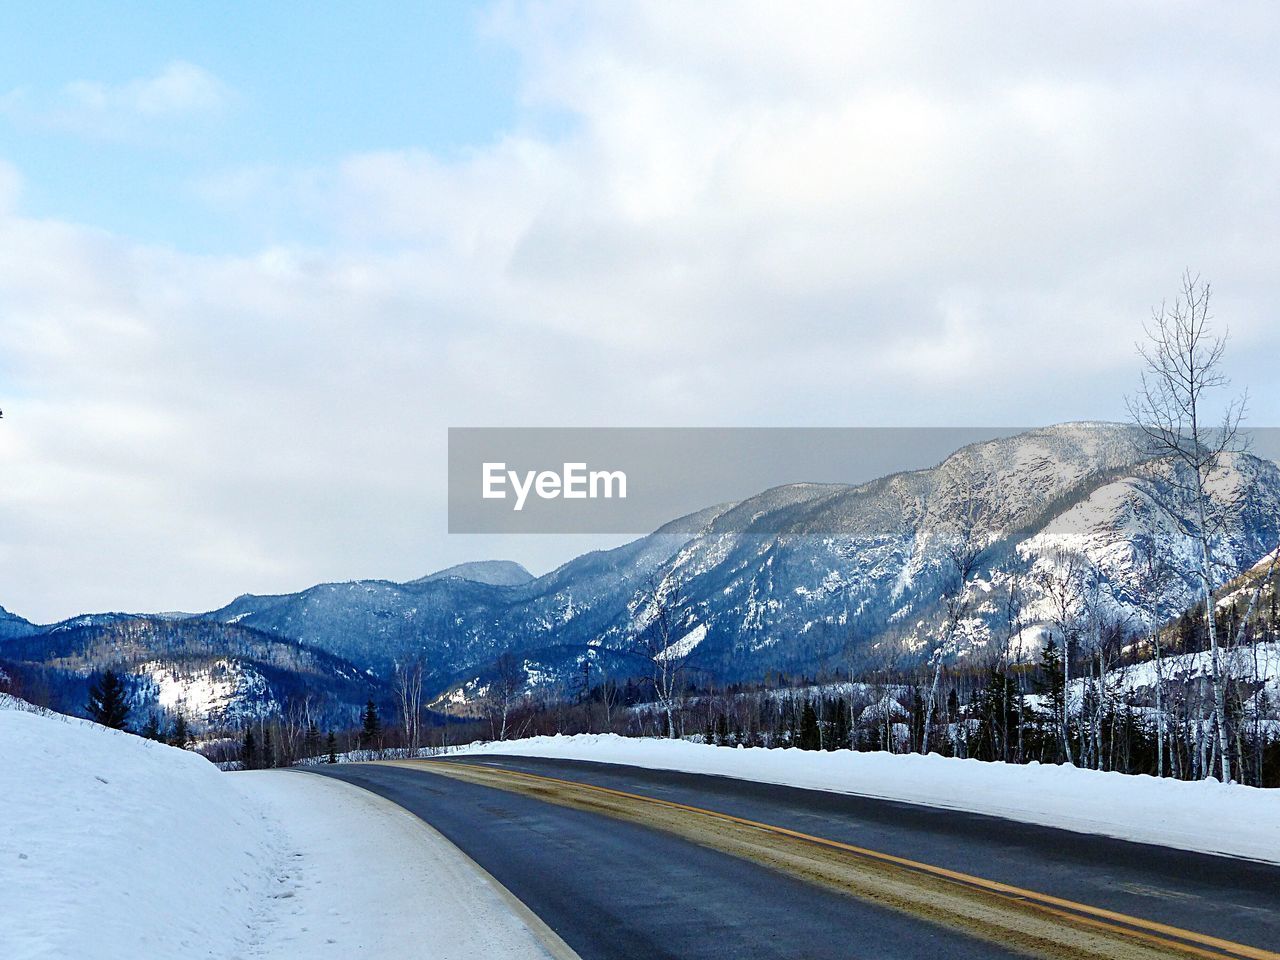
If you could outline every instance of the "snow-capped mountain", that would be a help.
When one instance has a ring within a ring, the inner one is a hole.
[[[386,680],[405,658],[424,657],[432,695],[462,704],[488,685],[500,655],[519,663],[531,687],[580,683],[585,661],[617,678],[646,670],[641,638],[661,608],[674,628],[667,656],[682,657],[705,678],[723,681],[762,679],[772,672],[813,675],[825,669],[908,664],[931,655],[939,644],[939,621],[958,539],[974,544],[977,557],[965,586],[964,615],[947,656],[977,656],[1013,636],[1037,641],[1051,619],[1042,587],[1068,563],[1088,569],[1099,610],[1135,629],[1147,618],[1173,616],[1195,600],[1195,544],[1188,531],[1161,508],[1177,490],[1169,466],[1145,461],[1134,427],[1076,422],[964,447],[933,468],[892,475],[860,486],[791,484],[687,517],[620,548],[586,554],[539,578],[510,563],[465,564],[406,583],[374,581],[322,584],[292,595],[240,597],[225,607],[180,624],[205,622],[249,628],[326,652]],[[1242,453],[1231,458],[1212,486],[1217,503],[1240,502],[1215,541],[1214,560],[1222,583],[1276,547],[1280,528],[1280,467]],[[1160,590],[1151,589],[1153,560],[1164,569]]]
[[[602,670],[626,670],[649,614],[654,587],[676,610],[673,652],[717,680],[758,679],[773,671],[800,673],[926,656],[936,638],[939,597],[947,580],[946,550],[959,518],[966,517],[983,547],[957,655],[980,653],[1007,632],[1005,590],[1015,573],[1024,584],[1068,550],[1088,558],[1117,616],[1136,618],[1148,612],[1140,582],[1144,552],[1175,560],[1176,575],[1157,605],[1166,616],[1184,608],[1193,596],[1191,539],[1156,504],[1171,493],[1161,467],[1144,464],[1137,431],[1121,424],[1082,423],[1056,426],[963,448],[934,468],[899,474],[858,486],[801,484],[785,485],[676,523],[624,547],[586,555],[545,576],[518,583],[481,582],[445,572],[405,584],[376,581],[323,585],[282,597],[244,597],[207,617],[240,623],[303,640],[387,675],[398,657],[424,654],[436,686],[457,695],[484,688],[496,657],[507,651],[519,657],[532,686],[571,683],[581,675],[583,661],[610,654]],[[1246,508],[1227,528],[1216,558],[1227,575],[1274,546],[1280,502],[1280,473],[1274,464],[1241,454],[1218,482],[1222,499],[1243,491]],[[1016,616],[1024,629],[1045,618],[1029,589]]]
[[[397,661],[424,655],[428,673],[439,690],[478,671],[507,651],[522,654],[547,648],[583,650],[617,627],[620,612],[625,612],[627,600],[689,540],[689,532],[715,516],[715,509],[685,519],[617,549],[589,553],[542,577],[513,585],[487,583],[452,575],[427,577],[407,583],[374,581],[322,584],[296,594],[240,597],[227,606],[203,616],[207,619],[239,624],[297,640],[368,667],[383,677],[391,674]]]

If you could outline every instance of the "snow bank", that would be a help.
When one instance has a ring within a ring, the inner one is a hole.
[[[980,813],[1071,830],[1185,849],[1280,863],[1280,792],[1213,781],[1187,782],[1037,764],[1017,765],[911,754],[803,751],[798,749],[728,748],[678,741],[624,738],[612,734],[544,737],[460,747],[454,753],[554,757],[732,777],[741,779],[888,799]]]
[[[348,783],[294,771],[257,771],[228,775],[249,803],[260,806],[265,827],[288,854],[271,895],[279,910],[263,920],[252,956],[283,960],[302,958],[398,957],[429,943],[431,958],[503,958],[507,960],[544,960],[549,956],[541,937],[556,938],[529,915],[517,916],[499,888],[439,833],[401,807]],[[532,932],[525,919],[539,925],[539,933]]]
[[[0,926],[0,956],[13,959],[90,957],[100,960],[136,960],[140,957],[226,957],[243,955],[250,943],[246,922],[267,899],[270,876],[270,837],[227,778],[200,756],[75,719],[22,711],[10,700],[0,706],[0,821],[0,895],[5,905],[5,921]]]
[[[0,956],[7,960],[187,958],[270,960],[396,956],[425,947],[434,958],[501,957],[522,960],[548,957],[553,937],[442,836],[402,809],[350,785],[295,771],[224,774],[197,755],[46,711],[0,695],[0,904]]]

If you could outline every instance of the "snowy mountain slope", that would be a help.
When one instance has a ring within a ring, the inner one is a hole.
[[[18,616],[0,607],[0,643],[9,638],[28,636],[40,630],[37,626]]]
[[[370,696],[389,704],[391,694],[384,684],[348,662],[289,640],[239,626],[192,619],[176,621],[134,617],[122,620],[83,618],[85,625],[61,625],[50,631],[8,641],[0,651],[0,668],[18,680],[18,686],[41,690],[49,705],[66,713],[83,715],[90,683],[97,672],[109,667],[125,674],[131,697],[131,723],[140,728],[151,712],[170,723],[181,713],[195,732],[239,727],[245,721],[278,714],[292,702],[308,697],[316,722],[351,723]]]
[[[224,774],[195,754],[45,711],[0,695],[0,823],[0,883],[6,914],[0,929],[0,956],[10,960],[205,958],[212,960],[276,960],[399,956],[408,944],[431,944],[434,956],[546,960],[544,941],[504,901],[501,891],[448,841],[409,813],[361,789],[329,779],[288,771]]]
[[[1152,620],[1149,600],[1143,596],[1152,576],[1152,564],[1166,572],[1155,609],[1155,622],[1162,622],[1195,605],[1199,599],[1199,547],[1189,531],[1158,505],[1174,500],[1170,467],[1155,463],[1102,486],[1068,510],[1053,518],[1040,532],[1018,544],[1019,553],[1041,571],[1061,565],[1061,553],[1081,555],[1102,575],[1102,606],[1111,617],[1139,629]],[[1243,490],[1243,506],[1214,543],[1213,560],[1217,583],[1225,583],[1274,549],[1280,535],[1280,470],[1276,464],[1246,455],[1234,455],[1226,461],[1221,481],[1210,490],[1213,498],[1223,509]],[[1047,611],[1033,607],[1028,616],[1048,617]]]
[[[686,531],[715,514],[715,509],[676,522],[648,536],[615,549],[588,553],[537,579],[514,585],[487,584],[451,576],[401,584],[384,581],[361,581],[318,585],[297,594],[277,596],[242,596],[225,607],[204,615],[205,619],[247,626],[304,642],[389,676],[399,658],[422,655],[438,691],[484,667],[505,652],[520,653],[569,644],[587,647],[615,623],[628,598],[690,538]]]
[[[1147,550],[1175,567],[1158,609],[1164,617],[1180,612],[1194,596],[1192,539],[1154,505],[1171,494],[1164,468],[1143,463],[1132,428],[1103,424],[1070,424],[965,448],[933,469],[895,476],[856,488],[800,486],[779,488],[735,506],[693,539],[661,572],[680,600],[683,628],[704,625],[707,633],[690,660],[720,679],[756,679],[769,669],[809,673],[822,666],[859,666],[878,659],[924,656],[938,634],[938,602],[947,572],[945,550],[958,515],[972,516],[976,541],[983,547],[955,654],[976,653],[1003,639],[1011,574],[1026,575],[1064,550],[1080,551],[1099,566],[1101,586],[1118,618],[1135,623],[1145,607],[1138,580],[1138,557]],[[1233,459],[1218,497],[1225,502],[1233,488],[1244,493],[1245,509],[1228,524],[1214,551],[1224,580],[1273,547],[1280,532],[1280,470],[1273,464],[1243,454]],[[1031,626],[1045,612],[1036,608],[1034,591],[1023,579],[1019,626]]]

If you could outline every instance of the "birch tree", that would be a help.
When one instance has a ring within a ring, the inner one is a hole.
[[[507,741],[510,731],[510,723],[513,711],[521,698],[527,678],[523,662],[509,652],[505,652],[496,661],[493,680],[490,685],[487,698],[489,706],[491,728],[494,738],[499,741]]]
[[[1060,716],[1056,718],[1063,755],[1068,763],[1075,764],[1075,759],[1070,740],[1071,684],[1071,641],[1077,637],[1083,604],[1085,559],[1078,551],[1059,549],[1051,552],[1036,565],[1034,579],[1047,605],[1051,624],[1060,635],[1063,676],[1063,702]]]
[[[1174,572],[1166,557],[1160,553],[1151,539],[1144,539],[1133,544],[1135,560],[1137,592],[1142,606],[1145,632],[1154,657],[1153,663],[1156,677],[1155,700],[1157,723],[1157,777],[1164,777],[1168,729],[1168,708],[1166,702],[1166,671],[1161,630],[1161,611],[1166,594],[1171,584]]]
[[[1226,701],[1226,676],[1212,599],[1218,574],[1213,563],[1213,545],[1227,518],[1209,494],[1213,479],[1222,471],[1226,456],[1246,449],[1240,429],[1248,396],[1228,401],[1215,419],[1209,407],[1213,395],[1230,383],[1221,370],[1228,337],[1215,335],[1211,310],[1211,286],[1188,271],[1182,275],[1180,289],[1172,304],[1162,302],[1144,328],[1146,342],[1137,345],[1144,364],[1139,391],[1127,401],[1132,419],[1145,436],[1148,453],[1172,465],[1170,481],[1178,496],[1156,500],[1194,537],[1198,550],[1196,569],[1209,643],[1214,722],[1223,783],[1232,781]]]
[[[971,471],[950,479],[938,523],[939,554],[942,579],[942,620],[937,629],[935,645],[931,655],[933,675],[925,707],[919,752],[927,755],[930,749],[933,720],[944,662],[955,653],[957,638],[972,606],[971,582],[979,570],[979,563],[986,546],[986,527],[990,520],[991,500],[985,487]]]
[[[671,579],[658,581],[650,579],[647,588],[637,603],[638,629],[644,651],[652,666],[651,678],[658,707],[666,721],[666,735],[670,740],[676,738],[675,715],[677,702],[683,690],[685,669],[695,646],[686,640],[693,627],[689,613],[681,608],[681,591],[678,583]]]
[[[405,739],[405,744],[411,756],[416,753],[421,741],[421,729],[424,661],[421,654],[406,652],[395,663],[394,683]]]

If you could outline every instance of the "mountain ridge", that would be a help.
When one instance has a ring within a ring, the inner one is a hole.
[[[683,517],[620,547],[586,553],[539,577],[510,561],[483,561],[451,567],[412,581],[361,580],[316,585],[291,594],[240,596],[227,605],[173,624],[212,622],[249,628],[332,654],[386,681],[406,659],[425,660],[430,695],[474,697],[503,654],[517,658],[530,686],[571,684],[589,663],[606,672],[640,671],[647,659],[638,656],[656,595],[670,602],[681,648],[700,677],[721,682],[758,680],[772,672],[815,674],[826,669],[908,664],[927,655],[936,639],[946,542],[957,517],[977,511],[983,561],[969,590],[973,607],[953,656],[979,656],[1003,635],[999,599],[1017,582],[1050,576],[1062,551],[1078,551],[1095,569],[1111,612],[1132,622],[1150,614],[1136,589],[1138,545],[1184,559],[1190,550],[1186,534],[1156,509],[1173,479],[1141,451],[1141,432],[1129,425],[1091,421],[1056,425],[962,447],[932,467],[902,471],[859,484],[785,484]],[[1243,453],[1230,458],[1223,476],[1246,494],[1247,508],[1215,548],[1222,570],[1235,573],[1275,547],[1280,511],[1280,467]],[[1195,587],[1184,570],[1159,609],[1170,614],[1186,607]],[[1033,599],[1025,607],[1032,638],[1044,638],[1046,616]],[[92,615],[63,623],[103,623],[122,615]]]

